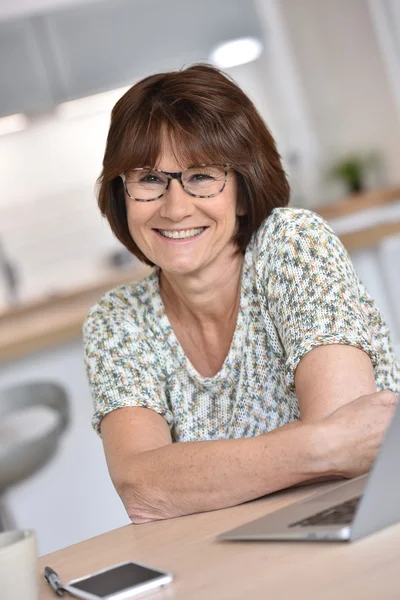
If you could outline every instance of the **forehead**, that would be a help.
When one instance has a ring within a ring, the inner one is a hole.
[[[173,172],[180,171],[190,166],[218,163],[223,164],[232,164],[232,157],[225,147],[225,153],[221,147],[221,140],[215,139],[206,132],[199,134],[187,128],[181,127],[178,123],[162,124],[152,122],[148,128],[144,123],[139,135],[135,135],[133,144],[127,131],[127,137],[120,144],[121,153],[117,160],[119,172],[126,172],[136,168],[148,167]]]
[[[206,136],[195,136],[186,131],[179,130],[169,131],[164,127],[160,132],[158,156],[153,166],[162,170],[171,171],[179,171],[190,166],[198,166],[203,164],[222,163],[227,162],[219,149],[214,146]]]
[[[173,172],[180,171],[188,166],[187,160],[184,150],[180,148],[172,137],[163,132],[160,141],[160,151],[156,162],[155,167],[162,170]]]

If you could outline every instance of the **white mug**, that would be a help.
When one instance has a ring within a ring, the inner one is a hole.
[[[25,530],[13,530],[0,533],[0,596],[1,600],[39,600],[38,571],[36,537],[35,532],[26,528]]]

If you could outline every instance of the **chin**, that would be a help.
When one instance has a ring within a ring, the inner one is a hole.
[[[199,268],[199,266],[192,263],[182,262],[183,263],[175,262],[173,263],[167,263],[159,264],[159,268],[166,273],[173,275],[187,275],[195,273]]]

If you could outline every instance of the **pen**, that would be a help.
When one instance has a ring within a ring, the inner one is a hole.
[[[44,570],[44,576],[47,581],[53,590],[58,596],[62,596],[64,595],[64,591],[63,586],[61,582],[57,573],[51,568],[47,566],[46,566]]]

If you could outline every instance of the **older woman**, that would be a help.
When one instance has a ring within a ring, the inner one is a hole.
[[[142,261],[155,267],[141,282],[121,286],[107,293],[90,311],[84,330],[87,370],[95,407],[93,426],[101,434],[110,475],[132,521],[138,523],[231,506],[295,484],[332,477],[354,477],[369,470],[392,414],[400,388],[400,368],[392,351],[388,330],[373,300],[358,279],[347,253],[329,226],[313,212],[288,207],[289,188],[272,136],[248,97],[226,76],[210,66],[196,65],[184,70],[150,76],[132,87],[113,108],[99,191],[99,205],[117,238]]]

